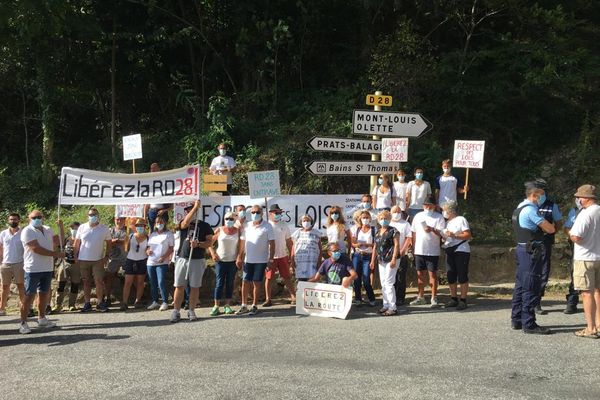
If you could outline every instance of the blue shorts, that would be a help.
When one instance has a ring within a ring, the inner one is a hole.
[[[243,280],[245,281],[262,282],[267,264],[265,263],[245,263],[243,269]]]
[[[25,291],[26,295],[34,295],[38,292],[43,293],[49,292],[53,276],[53,272],[41,272],[31,273],[25,272],[24,281]]]

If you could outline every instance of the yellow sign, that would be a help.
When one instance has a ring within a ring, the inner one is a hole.
[[[221,175],[203,174],[202,179],[203,191],[208,192],[223,192],[227,191],[227,175]]]
[[[380,95],[368,94],[366,97],[366,104],[372,106],[383,106],[388,107],[392,106],[392,96],[384,95]]]

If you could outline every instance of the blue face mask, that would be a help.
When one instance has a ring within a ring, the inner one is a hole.
[[[379,178],[378,180],[378,184],[381,185],[385,182],[384,181],[383,178]]]
[[[543,205],[545,203],[546,199],[546,196],[547,195],[544,194],[540,195],[540,196],[537,201],[538,207]]]
[[[240,218],[245,218],[246,216],[246,212],[244,209],[242,212],[241,210],[238,214]]]
[[[94,215],[90,216],[88,216],[88,221],[92,224],[96,224],[98,221],[98,216]]]
[[[337,261],[341,256],[341,251],[337,250],[339,251],[334,251],[332,254],[332,256],[333,260]]]
[[[365,209],[370,209],[371,207],[371,203],[367,202],[362,202],[364,203],[360,203],[362,204],[362,208]]]
[[[33,227],[37,228],[42,226],[43,224],[43,220],[41,219],[32,219],[31,224]]]
[[[233,227],[235,222],[236,221],[230,220],[226,220],[225,223],[226,226],[229,227]]]
[[[422,180],[423,176],[423,173],[417,173],[416,172],[415,177],[417,180]]]
[[[155,226],[157,230],[162,231],[164,228],[164,224],[156,224]]]
[[[136,229],[137,233],[142,234],[145,232],[145,228],[140,226],[138,227],[136,227]]]
[[[282,218],[282,215],[280,214],[275,214],[274,217],[274,221],[276,222],[280,222]]]
[[[385,227],[389,226],[390,223],[391,222],[385,219],[384,219],[380,221],[380,225],[383,227]]]
[[[425,212],[427,216],[432,216],[434,212],[434,211],[430,209],[426,209]]]
[[[331,214],[331,218],[333,221],[337,221],[339,218],[339,214],[337,213],[333,213]]]
[[[258,214],[251,214],[251,217],[252,221],[257,221],[261,220],[262,216],[260,213],[256,213]]]

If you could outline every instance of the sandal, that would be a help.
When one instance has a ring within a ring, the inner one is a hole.
[[[392,316],[397,314],[397,311],[395,310],[388,310],[390,309],[387,310],[383,313],[380,315],[385,316]]]
[[[387,312],[388,310],[388,309],[384,307],[379,310],[378,311],[379,314],[383,314]]]
[[[585,328],[583,329],[574,333],[577,337],[589,338],[592,339],[597,339],[599,338],[597,334],[597,333],[588,331],[587,328]]]

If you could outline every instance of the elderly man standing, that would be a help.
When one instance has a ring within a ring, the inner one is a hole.
[[[587,325],[585,329],[575,332],[575,336],[589,338],[598,338],[598,330],[600,326],[600,207],[597,203],[596,186],[587,184],[579,187],[574,196],[581,203],[582,209],[570,231],[570,238],[574,243],[574,267],[573,272],[575,289],[580,291],[582,295],[584,313]]]
[[[515,286],[513,292],[511,321],[512,329],[517,330],[522,329],[524,333],[535,334],[547,334],[551,333],[550,329],[536,325],[535,308],[539,303],[542,287],[542,278],[543,262],[545,254],[544,234],[553,234],[555,230],[554,225],[547,221],[539,213],[539,208],[546,200],[545,191],[535,182],[527,182],[525,186],[526,190],[526,199],[517,206],[512,216],[513,227],[517,241],[516,254],[517,266]]]
[[[88,312],[92,310],[91,301],[91,297],[92,277],[96,286],[97,310],[103,312],[108,311],[108,305],[103,301],[104,291],[104,281],[105,271],[104,266],[108,259],[108,255],[111,249],[111,236],[110,229],[105,225],[100,223],[99,214],[97,208],[90,208],[88,211],[88,222],[80,225],[77,231],[74,245],[75,263],[79,262],[79,266],[84,287],[84,298],[85,302],[81,312]]]
[[[24,272],[25,296],[20,308],[21,319],[19,331],[22,335],[32,333],[26,321],[31,305],[37,293],[38,296],[38,327],[43,328],[50,328],[55,327],[55,323],[50,321],[45,317],[46,309],[50,299],[50,287],[53,274],[54,262],[53,258],[64,258],[64,253],[54,250],[60,245],[60,239],[58,235],[54,235],[52,229],[47,226],[43,225],[43,214],[38,210],[33,210],[29,215],[30,225],[24,228],[21,236],[21,240],[24,247]],[[62,221],[57,220],[60,231],[60,237],[64,237],[64,233]]]

